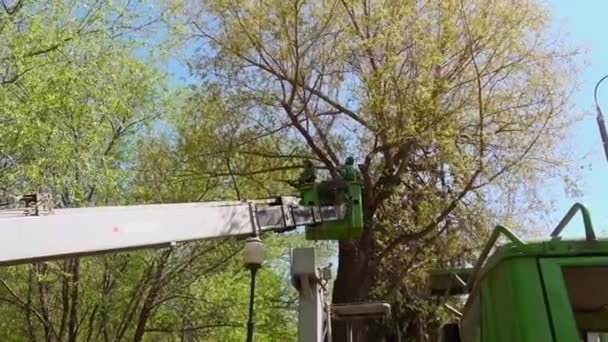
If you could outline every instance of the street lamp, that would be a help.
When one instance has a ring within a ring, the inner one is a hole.
[[[598,88],[601,83],[608,78],[608,74],[599,80],[595,86],[594,91],[594,101],[595,101],[597,117],[596,118],[599,128],[603,146],[606,157],[608,160],[608,134],[605,126],[604,117],[598,102],[597,95]]]
[[[249,309],[249,315],[247,325],[247,342],[253,342],[254,316],[254,305],[255,283],[256,275],[258,270],[262,265],[266,256],[266,248],[258,236],[247,238],[243,252],[243,260],[246,268],[250,270],[251,274],[250,300]]]

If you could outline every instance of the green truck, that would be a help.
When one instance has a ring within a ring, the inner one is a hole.
[[[604,342],[608,341],[608,240],[597,239],[593,227],[589,213],[583,205],[576,203],[546,240],[524,242],[504,226],[497,226],[473,268],[436,271],[431,274],[430,285],[432,294],[440,296],[466,296],[466,303],[462,312],[448,306],[459,317],[456,322],[447,324],[442,328],[442,342],[449,342]],[[565,240],[559,235],[574,216],[581,212],[585,229],[585,240]],[[494,246],[501,235],[509,241],[495,249]]]

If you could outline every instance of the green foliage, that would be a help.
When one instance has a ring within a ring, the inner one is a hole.
[[[126,24],[121,20],[107,17],[119,9],[112,7],[94,10],[96,5],[73,7],[39,3],[49,11],[37,12],[42,9],[28,3],[12,17],[14,29],[2,32],[8,39],[7,48],[3,50],[9,57],[6,77],[16,76],[0,88],[0,128],[2,135],[0,150],[10,163],[0,176],[0,186],[14,193],[33,191],[47,191],[56,195],[60,206],[79,206],[87,204],[97,196],[107,199],[120,188],[126,176],[123,163],[129,158],[128,142],[141,125],[148,124],[162,113],[163,75],[133,55],[137,42],[118,40],[108,36],[112,29],[109,25]],[[70,16],[74,10],[88,11],[90,17]],[[18,27],[26,27],[25,32],[20,32]]]
[[[514,213],[531,213],[543,205],[537,201],[546,177],[564,172],[566,163],[556,152],[559,140],[575,118],[568,114],[568,96],[572,87],[577,52],[549,35],[549,14],[540,2],[524,0],[507,2],[472,0],[377,1],[311,0],[277,1],[204,0],[190,28],[201,46],[193,64],[201,79],[228,94],[238,94],[233,102],[247,104],[245,118],[240,124],[258,131],[259,140],[273,140],[275,131],[306,148],[324,168],[334,174],[345,156],[357,155],[364,181],[366,229],[361,241],[340,243],[340,266],[333,300],[354,301],[379,298],[393,301],[398,313],[392,326],[419,341],[431,339],[431,327],[437,323],[432,314],[439,304],[428,300],[422,285],[430,268],[470,263],[495,219],[516,220]],[[257,121],[274,124],[256,127]]]
[[[563,172],[565,161],[555,153],[559,140],[574,118],[566,114],[576,52],[548,36],[549,16],[538,1],[426,0],[422,1],[280,0],[207,0],[193,3],[182,1],[22,1],[0,9],[0,190],[5,194],[47,190],[55,196],[56,207],[257,198],[293,193],[283,180],[295,178],[304,158],[312,160],[325,176],[336,175],[345,156],[356,155],[364,184],[366,229],[362,240],[340,242],[340,263],[334,301],[387,300],[393,302],[394,320],[369,328],[368,340],[378,340],[395,332],[420,341],[432,339],[436,325],[447,316],[437,300],[427,298],[424,284],[429,269],[470,263],[496,217],[517,224],[514,214],[539,209],[538,192],[547,175]],[[0,340],[111,341],[242,341],[250,280],[238,261],[239,241],[189,243],[169,250],[139,252],[8,268],[0,271]],[[285,261],[286,247],[304,245],[301,234],[267,238],[272,259],[259,275],[257,329],[260,341],[291,341],[295,336],[294,296]],[[168,76],[158,65],[174,50],[191,57],[192,72],[201,82],[188,89],[165,90]],[[316,244],[328,259],[332,256],[333,244]]]
[[[205,177],[184,179],[181,174],[198,170],[212,172],[214,163],[233,163],[239,158],[220,137],[232,134],[238,122],[236,116],[225,121],[225,101],[216,97],[200,102],[179,93],[167,95],[166,76],[157,66],[158,59],[147,55],[147,44],[158,37],[154,31],[157,21],[149,15],[158,9],[168,9],[161,3],[79,1],[49,2],[24,1],[14,12],[0,11],[0,120],[0,190],[8,195],[39,191],[52,192],[57,207],[65,207],[131,203],[184,201],[263,196],[279,188],[262,191],[252,183],[227,184]],[[135,252],[0,269],[0,311],[4,318],[0,328],[0,341],[123,341],[244,340],[250,278],[239,261],[241,242],[227,240],[221,242],[191,243],[168,250]],[[269,240],[271,266],[261,270],[258,279],[257,339],[261,341],[295,340],[294,295],[285,272],[285,250],[275,246],[297,242],[292,239]],[[188,157],[212,147],[223,154],[205,164],[187,163]],[[260,164],[249,157],[247,166],[238,160],[240,170]],[[178,133],[177,140],[165,137],[172,127]],[[163,132],[162,136],[147,135],[150,130]],[[163,43],[156,41],[153,48],[158,49]],[[176,109],[181,113],[166,115]]]

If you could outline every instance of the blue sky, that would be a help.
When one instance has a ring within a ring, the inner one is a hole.
[[[580,156],[576,161],[580,174],[580,182],[583,195],[579,198],[570,198],[562,191],[550,191],[554,195],[558,195],[555,199],[557,204],[556,220],[553,226],[575,201],[580,201],[589,207],[597,230],[603,231],[607,227],[608,215],[608,203],[605,199],[608,194],[608,162],[604,156],[595,117],[595,112],[593,100],[593,90],[596,83],[601,77],[608,73],[608,42],[605,38],[606,26],[606,13],[608,13],[608,1],[602,0],[545,0],[554,16],[554,23],[560,31],[568,33],[567,39],[571,44],[582,48],[586,50],[583,58],[586,64],[578,75],[580,86],[574,96],[575,112],[586,114],[583,120],[574,127],[567,139],[569,145],[574,147],[574,153]],[[605,113],[608,112],[608,81],[603,83],[598,92],[598,99]],[[576,222],[568,231],[567,236],[582,235],[580,220],[576,218]]]

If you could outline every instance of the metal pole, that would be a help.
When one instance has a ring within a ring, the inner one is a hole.
[[[326,307],[326,315],[325,324],[327,331],[327,342],[333,342],[332,329],[332,322],[331,309],[331,305],[326,303],[325,305]]]
[[[250,265],[251,275],[250,297],[249,312],[249,316],[247,324],[247,342],[253,342],[254,318],[254,310],[255,288],[255,282],[257,271],[259,267],[252,265],[251,267]]]
[[[608,161],[608,135],[607,130],[605,124],[604,117],[598,102],[597,97],[597,93],[599,85],[608,77],[608,74],[599,80],[596,85],[594,91],[594,99],[596,107],[597,116],[596,120],[598,125],[605,155]]]
[[[292,250],[292,262],[291,267],[292,281],[299,293],[298,334],[298,342],[323,342],[323,306],[319,281],[319,276],[317,270],[314,248],[297,248]]]

